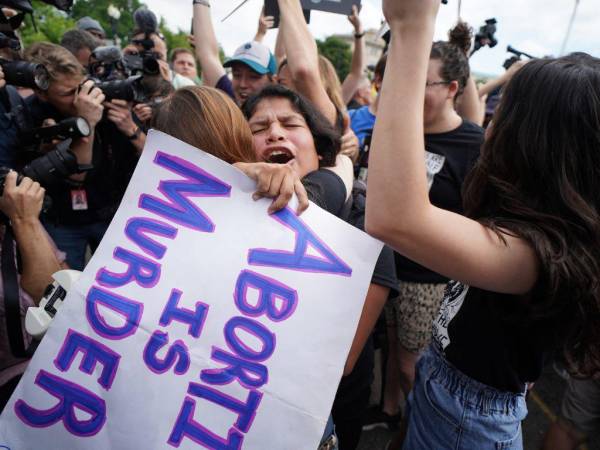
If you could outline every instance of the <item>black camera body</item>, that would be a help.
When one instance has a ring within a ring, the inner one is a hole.
[[[64,182],[72,175],[90,170],[92,166],[80,166],[77,161],[76,155],[70,150],[71,139],[64,141],[57,145],[55,149],[38,158],[35,159],[25,166],[19,174],[17,180],[17,184],[21,182],[24,177],[28,177],[37,182],[45,188],[51,187]],[[6,176],[11,169],[6,167],[0,167],[0,195],[2,195]]]
[[[91,133],[91,128],[87,120],[81,117],[72,117],[63,120],[56,125],[45,127],[41,127],[20,131],[19,136],[19,140],[22,145],[26,147],[31,146],[36,146],[42,143],[52,142],[57,139],[62,141],[70,139],[76,139],[89,136]]]
[[[135,103],[146,103],[150,101],[150,94],[144,83],[144,77],[141,75],[135,75],[123,80],[101,81],[96,83],[96,87],[102,90],[105,96],[106,101],[117,99]]]
[[[536,59],[535,57],[527,53],[518,50],[509,45],[507,48],[507,52],[514,54],[512,55],[514,56],[510,57],[504,61],[503,66],[505,70],[507,70],[516,62],[521,60],[523,56],[524,56],[531,59]]]
[[[498,21],[494,18],[486,20],[484,25],[480,27],[480,28],[475,37],[474,42],[474,47],[471,54],[475,53],[477,51],[483,47],[488,45],[491,49],[496,46],[498,42],[495,36],[497,29],[496,25]]]

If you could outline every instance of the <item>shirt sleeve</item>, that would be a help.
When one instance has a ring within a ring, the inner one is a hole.
[[[218,81],[215,87],[218,89],[222,90],[224,92],[231,98],[235,101],[235,95],[233,91],[232,83],[227,74],[224,74]]]
[[[321,169],[310,173],[304,177],[302,181],[307,191],[308,197],[311,201],[332,214],[339,217],[346,201],[346,188],[341,178],[331,170]]]

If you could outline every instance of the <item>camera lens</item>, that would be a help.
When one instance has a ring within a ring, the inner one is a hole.
[[[42,65],[37,65],[34,69],[33,74],[34,72],[34,81],[37,87],[41,90],[47,90],[49,86],[50,82],[50,78],[49,73],[46,68]]]
[[[86,137],[90,135],[91,131],[89,124],[84,118],[80,117],[78,117],[76,121],[76,126],[80,135]]]

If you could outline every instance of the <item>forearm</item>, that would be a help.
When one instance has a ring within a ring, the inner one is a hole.
[[[91,165],[93,158],[93,146],[94,142],[95,130],[93,129],[88,137],[78,139],[75,143],[71,148],[71,151],[75,154],[77,161],[78,165]],[[86,173],[75,174],[70,177],[73,180],[78,181],[82,181],[85,179]]]
[[[222,76],[226,73],[220,62],[219,55],[219,47],[213,25],[210,12],[210,7],[200,4],[195,4],[193,7],[193,30],[196,56],[201,66],[204,83],[206,85],[214,87]]]
[[[285,46],[283,42],[282,33],[282,28],[283,24],[279,23],[279,29],[276,40],[274,54],[278,67],[286,57],[286,53]]]
[[[287,59],[293,83],[297,91],[305,96],[334,124],[336,120],[336,109],[327,95],[321,81],[318,58],[318,51],[316,43],[309,30],[304,18],[299,0],[278,0],[280,9],[280,21],[283,27],[280,31],[287,54]]]
[[[462,118],[470,121],[480,126],[482,126],[484,118],[484,110],[474,79],[469,77],[463,93],[459,99],[459,103],[457,105],[457,112]]]
[[[504,85],[506,81],[505,76],[500,76],[500,77],[489,81],[484,84],[478,89],[478,93],[479,97],[482,97],[489,94],[496,89]]]
[[[355,38],[355,43],[351,63],[350,71],[342,85],[342,90],[343,100],[345,104],[349,103],[356,91],[360,82],[364,72],[364,66],[365,40],[364,36],[360,38]]]
[[[38,218],[33,220],[18,221],[13,221],[12,224],[22,261],[21,287],[29,294],[37,305],[42,296],[45,289],[52,281],[52,274],[62,269],[61,265],[49,240]]]
[[[434,26],[434,20],[419,23],[392,24],[392,41],[388,54],[388,60],[380,98],[370,154],[368,187],[369,197],[366,211],[367,229],[376,235],[389,233],[390,228],[410,225],[406,222],[413,220],[418,221],[429,204],[424,153],[423,111],[426,77]]]

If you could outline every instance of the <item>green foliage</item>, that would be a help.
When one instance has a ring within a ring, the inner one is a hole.
[[[32,2],[34,9],[34,14],[37,30],[36,32],[29,16],[20,30],[21,37],[25,46],[37,41],[47,41],[55,43],[59,43],[62,36],[65,31],[74,27],[75,21],[65,13],[60,11],[53,7],[36,0]]]
[[[108,8],[111,4],[120,10],[121,15],[118,21],[114,24],[116,27],[116,34],[126,42],[130,34],[134,29],[133,12],[143,4],[138,0],[76,0],[73,9],[72,14],[75,20],[85,16],[89,16],[100,22],[105,31],[108,39],[114,36],[111,20],[107,12]]]
[[[319,53],[329,59],[335,68],[341,83],[345,79],[350,69],[352,54],[350,45],[341,39],[333,36],[329,36],[323,41],[317,39],[317,44]]]

